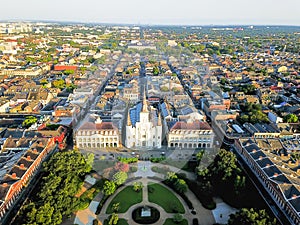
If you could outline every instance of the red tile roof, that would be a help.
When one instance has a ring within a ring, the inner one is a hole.
[[[116,130],[116,127],[111,123],[113,122],[108,122],[96,123],[96,124],[91,122],[87,122],[83,124],[80,128],[80,130]]]

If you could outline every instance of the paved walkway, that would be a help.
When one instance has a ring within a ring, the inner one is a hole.
[[[230,214],[236,213],[239,210],[237,209],[232,207],[222,201],[222,199],[218,198],[214,198],[214,200],[216,203],[216,209],[212,210],[213,216],[214,214],[215,221],[220,224],[225,224],[228,222]]]

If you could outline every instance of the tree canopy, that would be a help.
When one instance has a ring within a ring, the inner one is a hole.
[[[115,192],[116,188],[116,186],[114,182],[106,180],[104,183],[103,190],[103,194],[107,196],[111,195]]]
[[[126,172],[120,171],[114,174],[112,180],[113,178],[114,183],[119,186],[120,185],[124,183],[125,183],[126,179],[127,181],[128,176]]]
[[[81,203],[80,198],[75,197],[83,183],[84,175],[90,172],[92,168],[91,164],[86,162],[91,160],[92,156],[87,156],[87,161],[85,158],[80,152],[72,150],[74,151],[63,152],[59,152],[53,155],[50,160],[43,165],[45,175],[40,185],[40,191],[32,196],[31,201],[22,208],[20,215],[23,224],[38,225],[52,225],[61,224],[63,216],[69,216],[72,212],[77,210]]]
[[[297,123],[298,121],[298,117],[294,114],[289,114],[287,115],[283,118],[284,122],[291,123]]]
[[[221,149],[216,156],[212,162],[207,166],[201,163],[198,168],[198,179],[202,184],[200,188],[204,191],[211,194],[215,192],[220,195],[224,199],[230,201],[230,199],[235,199],[242,196],[241,194],[245,187],[246,177],[242,173],[241,169],[238,166],[236,156],[231,152]]]
[[[240,224],[247,225],[277,225],[276,219],[275,218],[271,218],[266,212],[265,210],[256,210],[252,208],[251,209],[243,208],[241,210],[234,214],[231,214],[228,223],[228,225],[242,225]]]
[[[23,120],[22,126],[27,128],[31,126],[33,124],[37,122],[37,118],[33,116],[27,116],[24,121]]]

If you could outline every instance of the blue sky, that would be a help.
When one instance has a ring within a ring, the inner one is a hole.
[[[255,25],[259,24],[276,25],[300,25],[300,1],[298,0],[235,0],[176,0],[153,0],[149,1],[141,0],[86,0],[82,1],[78,0],[14,0],[12,1],[5,1],[5,4],[1,4],[1,9],[0,20],[43,20],[66,21],[91,22],[114,23],[147,24],[169,24],[177,25],[179,24],[202,25],[219,24],[217,25],[234,24],[240,24]]]

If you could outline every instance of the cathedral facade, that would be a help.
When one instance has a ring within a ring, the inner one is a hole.
[[[161,148],[162,138],[162,126],[160,113],[152,107],[148,106],[146,98],[146,94],[144,92],[143,102],[137,104],[134,108],[129,109],[127,118],[126,133],[125,143],[126,147],[131,148],[138,147],[136,148],[146,147]]]

